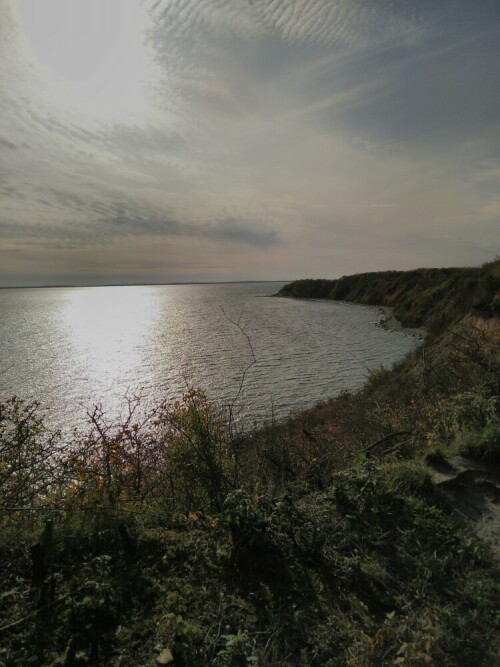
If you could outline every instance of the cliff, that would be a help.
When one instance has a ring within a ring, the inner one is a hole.
[[[423,268],[407,271],[389,271],[365,273],[346,276],[334,280],[318,279],[305,279],[295,281],[284,286],[277,295],[285,297],[327,299],[393,307],[395,315],[405,327],[422,327],[434,332],[439,332],[454,321],[470,312],[486,317],[497,315],[500,309],[500,259],[477,268]]]

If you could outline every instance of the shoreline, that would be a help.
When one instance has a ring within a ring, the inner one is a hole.
[[[393,312],[393,308],[389,306],[368,306],[378,310],[382,318],[376,325],[377,326],[386,330],[396,331],[423,341],[427,335],[427,331],[422,328],[418,328],[404,327],[402,323],[397,319]]]
[[[417,339],[423,341],[427,334],[427,330],[420,328],[404,327],[394,314],[393,307],[389,306],[370,304],[364,304],[350,301],[346,301],[331,299],[304,298],[285,295],[274,294],[269,296],[288,299],[293,299],[305,301],[311,301],[349,305],[364,307],[377,311],[381,319],[374,325],[388,331],[394,331]]]

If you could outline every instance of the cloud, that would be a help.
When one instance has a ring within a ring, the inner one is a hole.
[[[435,4],[428,2],[375,3],[361,0],[207,0],[179,0],[157,3],[152,11],[153,25],[150,31],[150,43],[165,74],[163,92],[157,88],[167,105],[175,97],[177,119],[180,125],[198,112],[198,128],[210,127],[213,122],[234,122],[239,128],[249,120],[281,116],[292,117],[309,116],[309,122],[320,123],[327,132],[336,131],[365,135],[371,143],[451,143],[477,135],[476,129],[497,121],[500,104],[500,89],[491,83],[500,78],[500,61],[494,56],[496,39],[500,25],[499,11],[479,11],[464,1]],[[256,29],[249,32],[249,23]]]
[[[2,149],[15,150],[18,148],[15,144],[0,136],[0,150]]]
[[[402,10],[388,11],[383,2],[376,4],[361,0],[338,0],[334,2],[323,0],[281,2],[280,0],[273,0],[269,2],[261,2],[259,10],[266,24],[279,32],[286,40],[323,44],[331,42],[338,42],[350,45],[369,44],[376,42],[404,41],[408,40],[412,42],[420,35],[421,25],[407,11],[410,5],[404,2],[400,3]]]
[[[496,57],[500,11],[496,2],[485,0],[481,7],[459,0],[436,2],[345,0],[130,0],[134,10],[120,9],[117,0],[106,5],[106,31],[101,25],[99,48],[105,49],[107,29],[115,50],[106,70],[108,79],[119,68],[110,90],[121,89],[104,118],[92,92],[101,81],[99,71],[68,66],[90,42],[77,17],[100,10],[98,0],[74,0],[79,9],[60,0],[46,2],[41,25],[26,14],[30,0],[0,0],[0,82],[4,99],[0,124],[0,235],[5,249],[23,249],[27,267],[39,248],[47,271],[54,251],[65,271],[106,273],[106,253],[149,276],[168,259],[167,274],[196,264],[211,277],[287,277],[363,270],[371,252],[382,269],[399,260],[422,265],[439,253],[456,265],[462,258],[487,260],[498,220],[498,156],[500,152],[500,63]],[[126,100],[139,90],[125,85],[127,68],[138,74],[134,61],[144,37],[151,57],[148,97]],[[49,68],[64,51],[48,51],[59,17],[78,38],[79,48],[72,53],[71,39],[60,40],[59,48],[67,49],[67,63],[53,71]],[[81,107],[74,89],[84,74],[90,78]],[[134,19],[143,11],[150,24],[146,33],[139,36]],[[487,236],[489,248],[477,240],[479,231]],[[127,53],[127,35],[136,46]],[[122,113],[130,105],[139,115]],[[120,39],[112,32],[115,20]]]
[[[58,241],[58,247],[89,247],[135,237],[187,237],[214,240],[258,247],[269,247],[282,243],[278,232],[262,221],[248,220],[239,220],[235,218],[212,219],[202,222],[176,218],[171,214],[161,212],[147,202],[131,197],[121,196],[119,200],[113,200],[106,197],[107,192],[98,190],[89,196],[48,187],[44,192],[44,199],[38,198],[38,206],[48,209],[48,213],[36,221],[30,220],[23,208],[16,217],[16,208],[12,209],[13,219],[3,218],[0,222],[0,238],[12,240],[25,240],[29,243],[35,242],[54,247],[54,242]],[[17,191],[4,189],[5,196],[18,197]],[[59,222],[54,222],[54,213],[58,210],[62,211]]]
[[[170,0],[152,3],[151,13],[156,23],[163,29],[189,38],[198,31],[210,31],[217,36],[234,36],[246,38],[259,38],[275,34],[285,41],[296,43],[325,44],[332,41],[347,44],[362,44],[395,40],[414,42],[421,34],[425,24],[423,14],[419,16],[412,2],[401,2],[399,9],[388,3],[380,2],[376,5],[368,0],[206,0],[202,2],[195,0]]]
[[[257,247],[269,247],[281,245],[282,241],[276,231],[269,229],[270,225],[260,221],[244,221],[231,218],[227,218],[222,220],[209,222],[208,232],[208,236],[215,238],[224,239]]]

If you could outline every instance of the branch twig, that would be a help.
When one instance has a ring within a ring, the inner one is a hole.
[[[412,432],[408,431],[397,431],[399,432],[394,432],[387,434],[378,440],[372,443],[366,447],[358,451],[358,453],[363,453],[368,452],[372,450],[377,446],[390,439],[400,436],[404,435],[408,435]]]
[[[252,359],[250,363],[243,369],[239,387],[236,395],[229,405],[231,412],[242,391],[247,373],[253,365],[257,363],[254,349],[250,338],[248,334],[240,324],[243,312],[241,312],[237,322],[229,317],[222,306],[220,306],[222,312],[228,321],[235,326],[246,339],[251,353]]]

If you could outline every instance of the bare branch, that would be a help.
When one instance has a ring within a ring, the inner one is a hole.
[[[362,449],[357,453],[364,453],[369,452],[379,445],[390,439],[400,436],[404,435],[408,435],[412,432],[408,431],[396,431],[398,432],[393,432],[386,435]]]
[[[257,363],[254,349],[249,335],[241,325],[241,320],[243,313],[243,309],[236,321],[229,317],[222,306],[220,306],[222,312],[228,321],[236,327],[245,338],[251,353],[252,361],[243,369],[238,390],[236,395],[233,400],[229,404],[230,414],[232,415],[233,409],[242,391],[247,373],[253,365]]]

